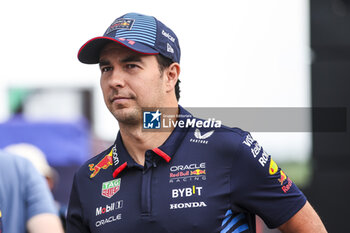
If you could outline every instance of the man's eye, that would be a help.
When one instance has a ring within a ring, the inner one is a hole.
[[[137,67],[137,65],[135,64],[126,64],[125,68],[126,67],[128,69],[133,69]]]
[[[102,67],[101,70],[102,73],[108,72],[108,71],[112,70],[112,67]]]

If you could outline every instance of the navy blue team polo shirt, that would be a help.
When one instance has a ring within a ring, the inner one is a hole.
[[[296,186],[249,133],[237,128],[230,128],[222,126],[218,128],[184,128],[176,127],[172,133],[162,146],[145,152],[145,166],[138,165],[126,151],[119,133],[115,142],[110,148],[86,162],[75,174],[70,200],[68,213],[67,228],[68,233],[102,232],[131,233],[137,232],[148,233],[202,233],[255,232],[255,215],[259,215],[269,227],[274,228],[279,226],[288,220],[305,205],[306,198]],[[187,111],[180,106],[180,115],[190,115]]]

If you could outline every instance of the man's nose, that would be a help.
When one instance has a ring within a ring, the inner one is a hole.
[[[125,75],[121,69],[114,69],[109,81],[109,84],[113,87],[124,87],[125,85]]]

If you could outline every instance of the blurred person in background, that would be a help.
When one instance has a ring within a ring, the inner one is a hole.
[[[16,144],[12,144],[5,147],[4,150],[12,154],[16,154],[29,160],[39,172],[46,180],[49,188],[52,193],[59,179],[59,176],[56,170],[49,165],[46,158],[44,152],[37,147],[31,144],[27,143],[20,143]],[[61,220],[64,229],[65,229],[67,206],[55,200],[55,206],[58,211],[59,216]]]
[[[44,179],[30,161],[22,157],[0,150],[0,205],[2,213],[2,218],[3,232],[12,233],[23,233],[27,232],[32,233],[62,233],[64,232],[54,204],[54,201],[47,184]]]
[[[2,213],[0,209],[0,233],[2,233]]]

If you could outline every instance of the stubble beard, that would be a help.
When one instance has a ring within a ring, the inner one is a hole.
[[[108,98],[105,98],[105,102],[107,107],[113,116],[115,117],[119,124],[123,124],[132,125],[140,124],[142,119],[140,118],[142,117],[141,112],[141,107],[138,106],[136,102],[136,96],[133,94],[120,94],[118,90],[114,90]],[[119,95],[124,96],[131,99],[129,103],[122,104],[118,104],[114,102],[113,103],[113,98]]]
[[[127,108],[120,108],[112,110],[111,112],[113,115],[117,120],[119,124],[130,125],[136,125],[141,124],[142,117],[141,108],[139,107],[135,107],[129,108],[131,107]]]

